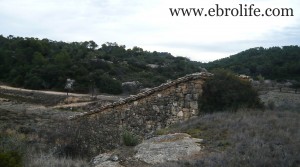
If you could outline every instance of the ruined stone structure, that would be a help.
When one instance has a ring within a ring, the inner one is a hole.
[[[71,120],[80,119],[87,117],[90,119],[98,119],[107,115],[113,115],[113,121],[115,125],[124,126],[132,126],[136,125],[143,126],[147,131],[167,126],[179,121],[182,121],[198,115],[198,100],[202,93],[202,85],[206,79],[212,75],[211,73],[194,73],[167,83],[161,85],[136,95],[132,95],[129,97],[108,105],[102,107],[98,109],[83,113],[70,118]]]
[[[198,102],[199,98],[202,94],[202,83],[213,74],[201,72],[203,73],[196,73],[188,75],[170,82],[168,82],[159,86],[121,100],[117,102],[104,106],[98,109],[87,112],[74,116],[69,119],[76,120],[83,120],[84,124],[92,122],[94,123],[89,127],[93,129],[96,127],[101,129],[95,130],[95,134],[98,131],[105,131],[109,129],[109,132],[122,129],[127,129],[137,134],[148,134],[158,129],[166,127],[177,122],[189,119],[198,115]]]

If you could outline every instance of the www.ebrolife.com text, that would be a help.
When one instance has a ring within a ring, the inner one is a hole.
[[[222,8],[219,4],[215,4],[215,6],[210,8],[169,8],[171,16],[189,16],[210,17],[220,17],[224,16],[241,17],[252,17],[250,16],[259,17],[273,17],[290,16],[294,16],[294,12],[293,8],[270,8],[262,9],[257,7],[256,8],[254,4],[247,5],[249,4],[240,4],[233,8],[223,7]]]

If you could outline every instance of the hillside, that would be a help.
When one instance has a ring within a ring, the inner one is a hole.
[[[26,38],[10,36],[6,37],[0,36],[0,81],[13,86],[22,87],[32,89],[42,89],[63,91],[68,78],[75,80],[73,92],[78,92],[87,93],[93,91],[100,93],[118,94],[122,92],[121,83],[126,82],[139,81],[139,87],[151,87],[159,85],[169,79],[174,79],[189,73],[199,72],[201,63],[192,61],[183,57],[174,57],[170,54],[165,52],[149,52],[137,47],[130,49],[126,49],[126,46],[115,43],[106,43],[99,46],[93,41],[77,42],[68,43],[59,41],[54,41],[47,39]]]
[[[300,46],[284,46],[282,47],[278,47],[264,48],[260,47],[249,49],[229,57],[218,60],[203,65],[209,70],[216,68],[222,68],[229,69],[239,74],[245,74],[251,76],[255,78],[259,75],[261,75],[266,78],[280,81],[281,80],[300,80]]]
[[[108,42],[99,46],[94,41],[76,42],[67,43],[60,41],[54,41],[47,39],[27,38],[10,36],[6,37],[0,35],[0,82],[13,86],[38,90],[46,90],[65,91],[66,82],[68,78],[76,81],[72,87],[72,92],[83,93],[104,93],[115,94],[128,93],[135,94],[129,91],[145,88],[153,87],[165,82],[170,79],[174,79],[192,73],[201,71],[203,66],[210,71],[216,68],[223,68],[231,70],[239,74],[245,74],[255,78],[260,75],[267,79],[282,80],[300,80],[300,50],[299,46],[290,46],[266,48],[259,47],[250,49],[229,57],[208,63],[203,63],[192,61],[184,57],[175,57],[166,52],[149,52],[137,47],[127,49],[126,46]],[[135,84],[133,88],[121,86],[126,82],[130,84]]]

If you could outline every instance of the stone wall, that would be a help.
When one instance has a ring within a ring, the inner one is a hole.
[[[108,133],[115,132],[126,129],[140,135],[150,134],[158,129],[167,127],[175,123],[189,119],[198,115],[198,100],[202,93],[202,84],[212,75],[209,73],[194,73],[159,86],[146,91],[111,104],[92,111],[73,116],[69,119],[80,121],[84,124],[91,124],[88,129],[94,133]],[[113,138],[118,136],[114,136]]]

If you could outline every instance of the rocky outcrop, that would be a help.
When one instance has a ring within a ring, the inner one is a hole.
[[[108,153],[104,153],[97,156],[92,160],[92,165],[96,167],[113,167],[132,166],[136,166],[135,164],[138,162],[144,166],[150,166],[171,161],[176,161],[185,159],[186,160],[192,156],[200,153],[201,149],[200,143],[204,140],[201,139],[191,138],[191,136],[187,134],[183,133],[174,133],[176,134],[171,134],[154,137],[143,142],[135,147],[133,150],[136,153],[130,156],[122,155],[118,155],[113,152]],[[118,156],[123,157],[122,159],[118,159]],[[119,152],[116,149],[115,152]]]
[[[123,167],[123,166],[119,164],[118,160],[119,160],[117,155],[115,155],[112,153],[104,153],[102,154],[101,154],[93,158],[90,163],[92,165],[90,166],[99,167]]]
[[[141,161],[143,161],[149,164],[156,164],[163,163],[169,161],[177,161],[198,153],[201,149],[199,143],[203,141],[202,139],[191,138],[191,136],[187,134],[182,133],[178,133],[176,134],[163,135],[161,136],[155,137],[145,141],[141,144],[135,147],[135,148],[137,152],[135,156],[134,157]]]

